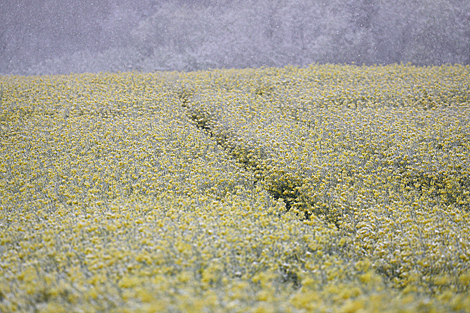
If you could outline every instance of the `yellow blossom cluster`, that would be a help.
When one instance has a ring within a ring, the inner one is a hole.
[[[0,311],[43,312],[377,312],[469,312],[470,300],[470,68],[465,66],[417,67],[400,65],[365,67],[329,65],[313,65],[302,69],[296,67],[208,71],[189,73],[110,73],[57,76],[0,76]]]

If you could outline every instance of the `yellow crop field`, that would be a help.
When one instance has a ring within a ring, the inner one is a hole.
[[[313,65],[303,68],[292,67],[188,72],[74,74],[62,76],[0,76],[0,312],[470,312],[470,66],[415,67],[410,65],[371,66]]]

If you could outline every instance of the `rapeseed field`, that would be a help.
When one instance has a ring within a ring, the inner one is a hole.
[[[410,65],[371,66],[314,65],[304,68],[293,67],[187,72],[73,74],[62,76],[0,76],[0,312],[470,312],[470,67],[464,66],[415,67]]]

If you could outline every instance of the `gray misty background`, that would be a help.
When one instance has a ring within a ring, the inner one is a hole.
[[[470,0],[233,0],[62,0],[0,0],[0,74],[17,74],[26,75],[95,72],[179,70],[188,71],[212,68],[238,68],[268,66],[303,65],[314,63],[339,63],[372,64],[411,63],[417,65],[436,65],[450,63],[470,64]]]

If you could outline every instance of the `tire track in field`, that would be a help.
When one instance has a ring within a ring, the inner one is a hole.
[[[178,96],[182,107],[186,110],[187,115],[197,128],[206,133],[233,158],[244,168],[254,173],[255,181],[261,182],[266,191],[276,200],[283,199],[287,212],[295,207],[295,212],[303,219],[309,219],[312,215],[312,211],[308,209],[299,190],[302,186],[302,182],[300,178],[294,177],[281,168],[270,165],[262,161],[266,159],[267,154],[262,147],[256,146],[251,146],[229,129],[223,127],[223,124],[207,110],[200,106],[193,105],[191,101],[191,96],[187,93],[181,92]],[[331,222],[327,216],[325,213],[326,221]],[[270,179],[274,176],[277,179]]]

